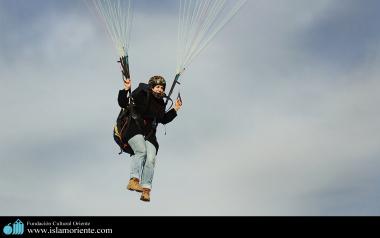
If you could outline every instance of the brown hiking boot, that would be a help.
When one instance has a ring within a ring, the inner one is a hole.
[[[132,191],[143,192],[143,189],[139,183],[139,179],[137,178],[131,178],[129,181],[127,188],[127,189]]]
[[[151,190],[147,188],[143,188],[143,190],[142,194],[140,198],[140,200],[147,202],[151,201],[150,200],[150,192]]]

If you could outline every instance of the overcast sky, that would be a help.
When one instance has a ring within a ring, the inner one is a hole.
[[[380,215],[380,173],[380,106],[380,61],[379,0],[331,0],[309,1],[299,0],[250,0],[239,13],[195,60],[182,77],[181,94],[184,104],[177,118],[165,128],[160,126],[157,133],[160,145],[150,203],[141,202],[137,193],[126,190],[130,168],[129,155],[118,155],[119,150],[112,137],[112,127],[118,114],[117,93],[122,87],[115,49],[102,27],[83,1],[0,0],[0,190],[0,215],[123,215]],[[173,0],[157,1],[137,1],[130,50],[131,69],[134,87],[156,74],[164,75],[170,83],[175,73],[178,11],[178,2]]]

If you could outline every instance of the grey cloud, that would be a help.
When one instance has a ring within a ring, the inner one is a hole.
[[[368,63],[368,58],[372,58],[375,54],[373,53],[374,47],[377,47],[380,37],[378,30],[378,23],[380,19],[378,12],[380,6],[378,1],[369,0],[365,1],[345,1],[344,3],[337,1],[332,3],[330,9],[321,13],[313,24],[308,26],[301,34],[297,35],[300,39],[297,43],[304,48],[301,48],[305,53],[312,54],[314,59],[318,59],[320,63],[341,69],[348,70],[353,67],[364,65]]]
[[[293,0],[280,3],[276,1],[251,1],[216,38],[183,75],[181,89],[184,105],[175,121],[165,127],[160,126],[158,134],[161,147],[158,157],[151,204],[143,204],[138,199],[138,194],[127,192],[125,188],[129,171],[129,157],[117,155],[118,149],[112,140],[112,125],[118,112],[116,97],[121,84],[113,46],[90,16],[79,16],[73,7],[54,17],[47,12],[41,19],[51,19],[50,23],[35,22],[36,26],[29,30],[45,28],[41,37],[27,42],[18,59],[1,66],[0,105],[2,109],[0,160],[1,211],[7,215],[301,215],[377,214],[378,190],[369,188],[380,181],[376,171],[380,134],[377,119],[380,113],[376,106],[379,101],[378,61],[374,59],[348,73],[328,62],[322,62],[298,43],[306,37],[300,33],[319,25],[321,15],[335,12],[335,5],[328,1],[308,3]],[[158,14],[151,17],[139,12],[136,16],[131,48],[131,63],[134,85],[145,80],[152,74],[161,73],[171,81],[175,69],[176,16]],[[13,49],[21,40],[14,30],[16,41],[9,41],[6,48]],[[14,153],[20,144],[24,146],[20,153]],[[38,53],[39,59],[30,57]],[[20,202],[31,206],[18,206]]]

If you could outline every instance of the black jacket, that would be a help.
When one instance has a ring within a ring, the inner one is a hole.
[[[134,108],[136,113],[141,119],[132,119],[129,126],[127,130],[123,136],[123,141],[127,142],[133,137],[138,134],[145,136],[146,140],[150,141],[156,148],[157,153],[158,151],[159,145],[157,141],[156,134],[156,128],[158,123],[166,124],[172,121],[177,115],[176,110],[172,109],[165,113],[165,104],[163,99],[159,99],[153,96],[150,90],[146,89],[143,85],[145,84],[140,84],[139,87],[132,92],[132,97],[136,106]],[[119,106],[123,108],[127,108],[128,104],[127,90],[119,90],[118,100]]]

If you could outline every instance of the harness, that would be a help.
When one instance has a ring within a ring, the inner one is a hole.
[[[117,119],[117,123],[114,127],[113,132],[115,141],[119,145],[120,149],[119,155],[125,152],[133,154],[133,150],[132,150],[127,142],[123,140],[123,135],[128,129],[131,123],[132,119],[135,121],[136,125],[140,131],[144,132],[144,127],[148,124],[149,120],[142,118],[140,114],[136,112],[134,108],[135,104],[132,96],[130,92],[128,97],[129,101],[127,108],[122,108]],[[137,89],[147,91],[146,105],[143,111],[145,112],[149,109],[150,103],[150,94],[147,89],[148,85],[141,83]],[[152,126],[148,133],[143,133],[145,140],[152,136],[158,125],[156,117],[152,122]],[[123,124],[117,128],[120,123]]]
[[[136,114],[133,109],[134,105],[133,99],[131,96],[130,90],[129,92],[129,98],[128,96],[129,102],[127,108],[122,108],[119,114],[117,119],[117,123],[114,125],[113,130],[114,138],[117,144],[119,145],[120,149],[119,155],[125,152],[132,154],[133,154],[133,151],[127,143],[123,141],[123,133],[128,130],[129,127],[132,119],[136,117],[134,114]],[[122,123],[122,125],[119,132],[118,124],[119,124]]]

